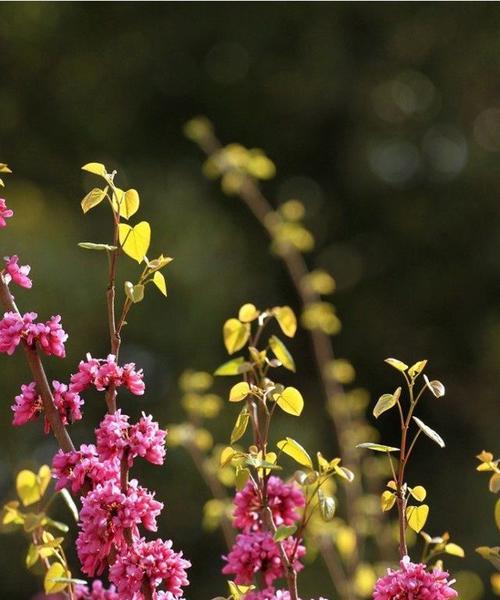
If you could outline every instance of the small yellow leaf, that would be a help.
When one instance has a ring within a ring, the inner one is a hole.
[[[248,371],[252,368],[250,363],[246,363],[243,357],[237,357],[219,366],[214,373],[214,375],[219,376],[227,376],[238,375]]]
[[[235,443],[237,441],[245,434],[249,421],[249,416],[248,412],[245,407],[238,416],[231,434],[230,440],[231,444]]]
[[[425,488],[419,485],[412,488],[408,488],[411,494],[414,498],[420,502],[424,501],[426,497],[427,493]]]
[[[426,523],[429,512],[429,506],[424,504],[420,506],[408,506],[406,510],[406,515],[408,524],[411,529],[418,533],[422,530]]]
[[[424,369],[427,363],[427,360],[422,360],[417,362],[408,369],[408,373],[412,378],[416,378]]]
[[[119,240],[124,252],[139,263],[141,263],[145,256],[149,248],[151,236],[151,229],[149,223],[145,221],[143,221],[132,227],[126,224],[119,224]]]
[[[250,303],[245,303],[240,309],[238,314],[238,318],[241,322],[246,323],[251,322],[258,318],[260,311],[256,308],[254,304]]]
[[[283,452],[292,458],[297,462],[302,465],[308,467],[312,469],[313,465],[311,458],[307,452],[298,442],[291,438],[287,437],[277,443],[277,447]]]
[[[7,164],[3,163],[0,163],[0,173],[12,173],[11,169],[9,168]]]
[[[108,189],[108,185],[104,189],[94,188],[85,196],[81,202],[81,206],[84,214],[85,214],[94,207],[101,203],[106,196]]]
[[[226,446],[222,451],[220,455],[219,463],[221,467],[222,467],[229,463],[230,461],[236,453],[236,451],[230,446]]]
[[[293,337],[295,335],[297,327],[297,322],[295,314],[289,306],[282,306],[273,308],[272,312],[278,322],[279,325],[284,334],[289,337]]]
[[[273,335],[269,340],[269,344],[274,354],[284,367],[293,372],[295,372],[295,364],[293,358],[283,342],[277,337]]]
[[[447,543],[444,550],[447,554],[463,558],[464,556],[465,558],[465,553],[462,547],[454,543]]]
[[[287,387],[280,393],[273,394],[273,399],[283,411],[294,416],[300,416],[304,406],[304,401],[300,392],[295,387]]]
[[[119,203],[119,210],[120,216],[128,220],[132,216],[136,213],[140,205],[140,201],[138,192],[134,189],[130,189],[123,193]]]
[[[396,500],[396,498],[395,494],[387,490],[386,490],[382,493],[381,498],[381,507],[383,512],[389,511],[394,505]]]
[[[71,577],[69,573],[62,564],[58,562],[54,562],[50,567],[45,575],[44,584],[45,593],[48,595],[53,594],[60,592],[66,588],[68,584],[67,582],[63,582],[53,581],[62,578],[66,578]]]
[[[373,415],[377,418],[382,414],[388,410],[395,406],[399,399],[401,394],[401,387],[398,387],[393,394],[384,394],[380,397],[375,406],[373,410]]]
[[[244,346],[249,338],[250,334],[250,324],[246,323],[241,323],[238,319],[232,318],[224,322],[223,331],[223,337],[225,346],[229,354],[232,354]]]
[[[23,470],[18,473],[16,480],[16,488],[18,495],[24,506],[28,506],[40,500],[41,496],[40,488],[36,474],[29,470]]]
[[[246,382],[239,382],[232,387],[229,394],[229,402],[239,402],[243,400],[247,397],[250,392],[250,385]]]
[[[51,481],[52,475],[50,467],[47,465],[42,465],[38,472],[37,478],[39,486],[41,496],[44,495],[47,488]]]
[[[166,298],[167,295],[167,291],[166,282],[165,278],[161,272],[157,271],[156,271],[153,276],[153,282],[160,291]]]
[[[102,163],[90,162],[92,163],[88,163],[81,167],[82,170],[98,175],[105,178],[107,176],[107,172],[105,167]]]
[[[144,289],[145,289],[143,284],[139,284],[133,285],[130,281],[126,281],[124,285],[125,293],[128,298],[134,303],[141,302],[144,298]]]
[[[27,555],[25,560],[27,568],[31,568],[37,561],[39,557],[39,553],[37,548],[34,544],[30,544]]]
[[[388,358],[384,360],[386,361],[385,362],[396,369],[402,372],[406,371],[408,369],[408,365],[397,359],[393,358]]]

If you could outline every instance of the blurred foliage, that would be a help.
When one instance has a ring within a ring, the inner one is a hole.
[[[475,569],[487,581],[491,570],[473,548],[492,538],[491,498],[482,491],[473,467],[476,452],[485,446],[498,456],[498,370],[500,362],[500,312],[497,292],[500,266],[499,205],[500,98],[499,5],[477,3],[447,4],[175,3],[24,3],[0,4],[0,158],[14,169],[5,195],[16,212],[16,224],[1,232],[3,254],[17,254],[33,268],[34,289],[15,296],[23,310],[36,309],[43,319],[59,311],[70,337],[66,362],[46,360],[49,376],[64,381],[87,350],[97,356],[107,353],[104,257],[77,248],[79,240],[108,241],[108,231],[98,217],[82,218],[79,202],[94,181],[80,173],[79,166],[94,159],[120,170],[125,189],[129,179],[140,191],[144,218],[158,223],[155,242],[176,258],[169,270],[169,299],[151,294],[130,321],[122,354],[144,367],[148,388],[144,400],[124,399],[127,411],[152,410],[165,423],[180,420],[182,411],[175,381],[186,366],[210,371],[225,359],[219,326],[247,298],[258,305],[293,304],[296,299],[280,262],[270,257],[264,232],[238,201],[225,196],[202,176],[199,152],[182,135],[182,125],[195,114],[208,114],[223,139],[265,149],[280,173],[279,183],[265,182],[266,195],[277,204],[297,198],[307,207],[306,228],[314,233],[316,243],[310,266],[334,273],[337,309],[344,324],[334,346],[354,364],[358,382],[377,397],[391,388],[390,373],[380,365],[385,356],[398,355],[408,362],[427,355],[447,388],[448,410],[439,399],[425,407],[427,415],[447,440],[446,458],[438,448],[426,447],[426,461],[437,466],[425,478],[433,503],[431,530],[449,527],[466,552],[466,560],[450,559],[449,569]],[[219,533],[201,533],[202,506],[210,497],[184,452],[171,448],[161,483],[156,472],[144,466],[144,483],[152,483],[168,507],[160,529],[175,538],[195,565],[188,597],[197,600],[220,592],[222,578],[217,576],[224,544]],[[12,498],[15,474],[22,467],[37,470],[54,452],[53,441],[42,437],[37,424],[13,431],[9,406],[28,374],[21,355],[0,362],[2,382],[0,498]],[[306,401],[300,439],[326,449],[333,444],[306,332],[300,331],[291,349],[300,368],[296,379]],[[2,536],[0,560],[2,596],[24,600],[35,590],[36,580],[24,576],[24,540]],[[320,562],[302,576],[303,595],[330,595]],[[84,441],[104,408],[88,399],[85,423],[74,428],[76,442]],[[231,425],[224,416],[214,421],[216,439],[224,439]],[[475,578],[464,572],[461,589],[474,589]],[[416,453],[412,474],[416,481],[423,472]],[[390,428],[383,432],[387,441],[398,432]]]

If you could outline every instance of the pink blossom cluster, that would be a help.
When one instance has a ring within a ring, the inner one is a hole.
[[[32,288],[32,282],[28,276],[30,272],[31,268],[29,265],[19,266],[17,261],[19,260],[17,254],[10,257],[5,257],[6,265],[4,272],[4,278],[7,284],[8,284],[12,281],[18,285],[25,288]]]
[[[266,586],[271,586],[274,580],[284,576],[284,570],[279,549],[270,532],[264,531],[244,533],[238,535],[230,552],[225,558],[227,564],[222,569],[223,574],[232,574],[237,584],[247,585],[252,583],[256,574],[260,574]],[[296,545],[294,537],[290,537],[282,542],[286,555],[292,560],[293,568],[299,572],[303,567],[299,559],[305,555],[305,548],[302,544]]]
[[[133,459],[138,456],[144,458],[150,462],[159,465],[163,464],[165,453],[165,441],[166,431],[160,429],[157,422],[153,421],[152,416],[143,414],[139,421],[133,425],[128,425],[129,417],[121,413],[121,409],[112,414],[107,414],[96,430],[97,450],[102,459],[125,458],[129,467],[133,466]]]
[[[76,600],[119,600],[119,596],[114,585],[111,585],[107,590],[99,579],[95,579],[90,587],[86,585],[79,584],[75,586]]]
[[[110,569],[109,578],[116,586],[121,597],[133,600],[139,600],[143,598],[141,591],[145,585],[154,600],[168,600],[180,598],[183,592],[182,587],[188,585],[186,569],[190,567],[190,562],[183,558],[182,552],[177,553],[172,550],[172,541],[155,540],[147,543],[142,537],[128,547],[126,552],[120,554]],[[161,591],[157,589],[162,582],[165,590]]]
[[[0,199],[0,228],[4,228],[7,224],[5,219],[8,218],[12,217],[14,213],[13,210],[8,208],[6,204],[6,200],[1,198]]]
[[[274,523],[278,527],[282,525],[291,526],[301,517],[296,511],[305,505],[304,495],[298,486],[292,483],[286,483],[276,476],[270,476],[267,483],[267,504],[272,511]],[[234,503],[235,507],[233,515],[235,526],[245,532],[256,531],[262,529],[261,511],[262,507],[260,496],[252,480],[248,480],[244,488],[235,494]]]
[[[62,328],[60,323],[61,319],[60,315],[52,316],[49,320],[44,323],[36,323],[37,314],[33,312],[29,312],[22,315],[16,312],[6,312],[0,322],[0,352],[12,355],[23,338],[29,346],[33,346],[37,343],[42,351],[47,355],[54,355],[60,358],[65,358],[65,349],[64,344],[67,340],[68,336]]]
[[[36,419],[40,415],[43,410],[42,400],[36,388],[36,382],[31,382],[30,384],[21,386],[21,393],[15,397],[15,402],[11,407],[14,413],[13,421],[13,425],[19,426]],[[81,408],[83,401],[78,394],[70,390],[66,385],[55,380],[52,382],[54,403],[64,424],[72,423],[82,418]],[[47,418],[45,418],[44,429],[47,434],[50,430],[50,424]]]
[[[111,354],[105,359],[96,359],[87,353],[86,360],[79,363],[78,370],[76,374],[71,375],[71,388],[79,393],[85,390],[92,385],[99,391],[104,391],[112,387],[116,389],[121,386],[125,386],[130,392],[136,395],[143,395],[145,389],[142,369],[136,371],[134,363],[129,363],[121,367],[116,363],[116,357]]]
[[[248,592],[244,595],[244,600],[290,600],[291,596],[289,591],[284,589],[276,589],[271,586],[262,590],[252,590]],[[327,600],[324,598],[319,596],[318,600]]]
[[[396,570],[388,569],[388,573],[377,580],[372,600],[445,600],[458,597],[457,592],[451,586],[455,580],[448,580],[448,573],[439,569],[428,570],[424,564],[411,562],[409,557],[405,556],[400,563],[400,568]]]

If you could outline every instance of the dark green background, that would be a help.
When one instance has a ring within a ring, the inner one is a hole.
[[[1,233],[2,254],[18,254],[33,267],[34,289],[16,293],[22,310],[37,310],[43,318],[59,312],[70,336],[67,361],[46,360],[48,374],[64,381],[87,350],[98,357],[107,353],[104,290],[106,283],[104,256],[77,249],[78,240],[109,241],[109,217],[102,208],[83,218],[78,202],[94,181],[79,170],[86,161],[99,161],[118,169],[121,185],[140,189],[143,217],[153,222],[153,248],[176,257],[167,272],[170,295],[167,301],[152,289],[130,319],[123,354],[145,368],[148,390],[144,399],[126,398],[122,404],[128,412],[151,411],[164,423],[181,419],[176,380],[185,367],[213,370],[225,357],[220,332],[222,322],[247,300],[262,306],[297,302],[280,262],[267,253],[265,234],[237,199],[228,199],[200,174],[200,152],[182,136],[182,125],[192,115],[205,114],[214,121],[221,139],[264,148],[277,165],[278,177],[263,188],[273,203],[298,196],[308,206],[308,225],[317,236],[317,249],[307,261],[333,271],[339,287],[334,300],[343,321],[343,332],[333,341],[338,355],[353,360],[359,380],[375,396],[396,387],[396,375],[382,363],[387,355],[407,360],[430,358],[429,374],[445,382],[447,397],[427,403],[421,415],[447,439],[446,451],[423,440],[415,456],[413,476],[427,486],[432,507],[430,527],[436,534],[448,528],[467,551],[466,562],[450,559],[451,569],[474,568],[487,575],[490,568],[473,554],[475,545],[496,543],[492,513],[494,498],[487,492],[486,477],[476,473],[474,455],[484,447],[498,453],[498,402],[500,362],[499,272],[500,268],[500,7],[494,3],[0,3],[0,159],[13,168],[5,194],[17,217]],[[160,528],[193,560],[189,598],[201,600],[224,592],[219,556],[223,547],[219,534],[201,534],[199,523],[206,491],[183,450],[170,450],[165,468],[144,468],[143,476],[167,504]],[[22,355],[0,360],[2,388],[0,476],[0,498],[11,498],[15,471],[48,461],[55,447],[36,424],[13,430],[9,407],[22,382],[30,380]],[[301,366],[294,383],[304,391],[307,404],[300,439],[331,454],[335,448],[305,333],[290,346]],[[0,538],[0,587],[3,598],[27,599],[39,582],[23,571],[24,539],[13,536]],[[103,409],[102,398],[88,396],[85,422],[73,428],[76,440],[85,441]],[[320,564],[304,576],[303,595],[332,595]],[[224,441],[234,412],[229,407],[214,428]],[[389,444],[397,439],[389,418],[383,420]]]

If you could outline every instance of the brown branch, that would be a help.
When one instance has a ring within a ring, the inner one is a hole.
[[[22,343],[27,361],[41,398],[45,415],[50,425],[52,431],[61,449],[65,452],[73,451],[75,449],[72,441],[61,419],[55,404],[51,388],[49,384],[36,346],[29,345],[23,338]],[[3,275],[0,273],[0,302],[6,311],[14,312],[20,314]]]

